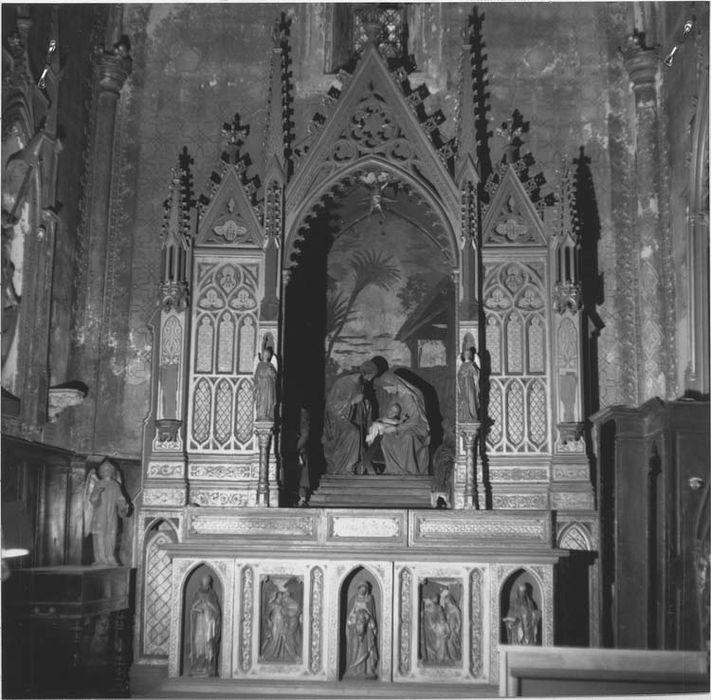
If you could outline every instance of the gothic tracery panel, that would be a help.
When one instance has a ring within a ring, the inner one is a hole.
[[[233,261],[228,262],[214,261],[198,261],[194,293],[194,314],[197,331],[194,348],[194,373],[191,380],[190,431],[190,449],[204,452],[217,451],[244,451],[253,449],[252,416],[252,375],[256,353],[258,289],[259,275],[257,263]]]
[[[144,627],[144,652],[148,655],[167,656],[169,651],[171,596],[171,575],[172,571],[170,556],[159,546],[175,541],[167,531],[158,530],[152,536],[146,547],[145,572],[146,591],[145,596]]]
[[[549,451],[549,423],[548,412],[547,325],[543,291],[546,287],[543,265],[536,263],[502,262],[487,265],[483,295],[486,314],[486,341],[491,370],[488,411],[492,423],[487,436],[488,448],[494,452],[544,453]]]

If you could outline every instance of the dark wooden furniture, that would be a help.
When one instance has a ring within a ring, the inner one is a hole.
[[[125,697],[129,695],[128,676],[130,641],[130,597],[132,570],[125,567],[61,566],[16,570],[3,585],[4,618],[8,623],[3,630],[4,695],[19,697]]]
[[[709,626],[709,408],[708,401],[682,400],[666,402],[654,398],[637,408],[622,406],[608,407],[591,418],[597,434],[598,483],[601,543],[600,619],[602,647],[653,649],[708,650]]]

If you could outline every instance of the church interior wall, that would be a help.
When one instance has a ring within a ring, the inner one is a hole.
[[[345,40],[344,7],[327,3],[30,6],[29,71],[35,78],[43,69],[50,37],[59,36],[56,204],[43,210],[43,226],[56,221],[48,282],[33,286],[32,256],[23,258],[20,318],[47,317],[47,342],[26,330],[3,374],[2,502],[22,505],[34,540],[30,557],[10,568],[88,564],[92,554],[84,523],[86,474],[110,454],[123,477],[122,489],[134,506],[122,520],[116,547],[121,563],[138,568],[136,649],[145,664],[170,664],[171,676],[186,675],[188,606],[208,572],[225,617],[218,676],[289,677],[261,657],[270,577],[296,577],[292,593],[304,610],[327,604],[322,666],[303,642],[303,672],[334,681],[344,673],[345,636],[337,631],[351,597],[376,557],[322,565],[316,543],[307,563],[255,550],[252,561],[234,553],[249,537],[227,539],[225,532],[272,532],[268,507],[254,519],[209,508],[230,490],[215,474],[249,474],[249,497],[238,505],[277,505],[285,481],[278,441],[256,435],[244,455],[224,457],[216,447],[201,464],[203,446],[156,453],[159,356],[156,340],[164,316],[157,299],[170,179],[180,155],[190,171],[189,207],[216,194],[213,174],[231,125],[246,126],[247,177],[267,175],[265,131],[274,21],[281,11],[290,20],[288,57],[295,153],[320,130],[314,114],[325,112]],[[533,264],[542,269],[546,347],[545,406],[547,441],[541,450],[489,449],[486,466],[489,490],[460,495],[453,508],[485,509],[540,508],[553,523],[545,544],[564,560],[545,559],[545,579],[535,580],[533,601],[544,613],[543,643],[611,646],[633,638],[650,647],[674,646],[674,634],[692,649],[708,628],[708,592],[690,579],[682,584],[684,600],[699,606],[674,627],[659,620],[678,591],[670,572],[676,560],[708,569],[708,484],[694,483],[708,453],[703,414],[689,399],[708,401],[708,3],[552,3],[420,3],[407,5],[408,41],[416,66],[409,82],[427,84],[426,112],[442,111],[444,142],[458,134],[461,50],[469,16],[477,11],[486,54],[478,67],[487,81],[489,130],[478,155],[483,174],[494,171],[508,150],[504,123],[519,109],[526,125],[522,138],[545,182],[543,193],[559,195],[566,181],[576,183],[583,296],[576,329],[582,336],[583,406],[560,396],[555,332],[568,310],[553,309],[555,250],[548,242],[525,249],[486,247],[479,262],[484,275]],[[320,403],[312,428],[320,429],[318,412],[336,375],[355,370],[375,350],[433,386],[440,410],[434,448],[458,425],[455,363],[465,331],[478,342],[486,333],[447,296],[447,308],[429,324],[427,337],[405,332],[427,294],[458,282],[443,238],[455,238],[450,222],[404,186],[380,213],[329,194],[322,209],[315,203],[331,184],[320,183],[310,211],[287,235],[332,236],[333,243],[316,243],[316,262],[303,264],[308,246],[297,246],[296,285],[283,282],[285,322],[260,318],[256,306],[268,280],[260,242],[238,252],[204,246],[196,260],[253,262],[259,281],[255,294],[256,346],[267,335],[293,357],[278,358],[279,371],[308,401]],[[382,671],[393,680],[437,679],[439,670],[423,669],[416,642],[396,624],[403,609],[419,607],[429,580],[457,580],[456,599],[472,609],[481,592],[485,639],[465,642],[471,668],[452,678],[492,682],[498,674],[497,642],[507,642],[503,615],[526,560],[495,564],[488,550],[475,572],[465,556],[449,561],[433,550],[418,564],[384,559],[374,595],[387,630]],[[100,111],[95,68],[124,33],[130,40],[131,68],[116,97],[114,130],[99,148],[92,140]],[[299,344],[303,329],[327,323],[329,301],[345,301],[354,288],[353,262],[364,249],[394,265],[389,283],[371,285],[353,302],[353,312],[336,333],[314,332]],[[47,406],[31,391],[34,418],[5,414],[5,389],[19,390],[23,371],[34,382],[83,395],[73,404]],[[654,102],[645,101],[631,75],[628,36],[642,26],[647,47],[658,44]],[[459,435],[454,467],[458,489],[478,462],[469,453],[475,437]],[[626,551],[663,582],[624,583],[614,577],[627,566]],[[47,229],[24,227],[11,249],[36,252]],[[339,511],[326,508],[285,512],[292,528]],[[18,5],[3,4],[2,40],[6,48],[17,25]],[[104,190],[107,229],[92,231],[89,211]],[[557,207],[540,207],[543,237],[558,231]],[[439,216],[443,235],[427,239],[416,223]],[[667,502],[679,494],[688,511],[666,515]],[[581,427],[567,450],[560,423]],[[91,179],[102,159],[110,160],[107,180]],[[615,446],[629,438],[627,472]],[[662,437],[645,423],[647,413],[666,426]],[[689,454],[684,460],[667,447],[677,438]],[[270,495],[255,491],[265,465]],[[614,595],[634,601],[628,613],[615,607]],[[313,592],[325,571],[327,592],[323,601]],[[667,533],[664,529],[684,532],[679,550]],[[200,311],[189,306],[183,323],[195,323]],[[186,429],[188,409],[170,415]],[[404,634],[410,647],[404,657],[395,658]],[[184,356],[198,351],[187,331]],[[571,612],[586,598],[584,622]],[[669,66],[662,61],[674,43],[678,48]],[[251,385],[252,372],[243,365],[241,382]],[[9,154],[3,123],[3,168]],[[194,523],[211,521],[201,537]],[[190,221],[192,236],[205,208]],[[216,497],[200,503],[200,488]],[[647,618],[633,635],[637,614]]]

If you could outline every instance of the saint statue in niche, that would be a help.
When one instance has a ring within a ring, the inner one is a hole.
[[[375,380],[376,386],[385,392],[388,398],[383,413],[391,422],[398,421],[382,430],[381,446],[385,462],[385,474],[427,474],[429,465],[429,455],[430,429],[426,414],[424,398],[421,391],[390,369]],[[391,408],[397,405],[395,412],[391,414]]]
[[[212,586],[212,578],[208,573],[201,577],[199,588],[193,596],[190,609],[190,676],[217,676],[217,661],[221,631],[221,611],[217,595]]]
[[[378,650],[377,623],[375,616],[375,604],[370,583],[366,581],[359,584],[356,594],[351,601],[347,620],[346,639],[346,667],[344,678],[369,679],[376,679],[379,656]]]
[[[458,408],[459,420],[464,423],[479,422],[480,388],[480,361],[475,347],[471,346],[465,350],[462,356],[462,363],[458,371],[457,378],[459,394],[458,399]]]
[[[504,619],[507,632],[507,640],[508,644],[538,645],[538,624],[541,618],[541,614],[531,595],[531,583],[520,583],[516,588],[507,615]]]
[[[128,516],[129,504],[123,494],[119,475],[113,463],[108,459],[104,459],[95,470],[91,471],[87,478],[84,493],[84,518],[85,536],[92,535],[94,566],[118,566],[115,553],[118,530],[118,517]]]
[[[328,473],[365,473],[364,457],[364,437],[370,421],[371,405],[364,395],[365,383],[372,381],[377,373],[377,366],[370,360],[361,365],[359,372],[342,376],[335,380],[328,394],[325,409],[323,437],[324,454]]]
[[[256,421],[274,421],[275,417],[277,376],[277,371],[273,359],[273,352],[271,347],[267,347],[260,353],[254,376],[254,384],[256,415]]]
[[[265,608],[266,620],[266,630],[261,647],[261,656],[264,661],[269,662],[296,663],[301,659],[302,619],[302,612],[300,603],[295,600],[283,581],[275,580],[276,589],[272,591]]]

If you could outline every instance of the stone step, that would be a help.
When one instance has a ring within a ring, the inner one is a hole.
[[[167,680],[158,688],[143,697],[189,697],[278,698],[282,697],[303,698],[368,698],[372,700],[376,698],[411,698],[421,700],[428,698],[492,698],[498,696],[498,687],[490,685],[415,682],[411,683],[386,683],[374,681],[355,682],[351,681],[329,682],[209,679],[177,678]]]
[[[430,475],[339,475],[326,474],[322,477],[318,488],[311,497],[309,505],[322,507],[381,508],[405,507],[412,508],[430,508]]]

